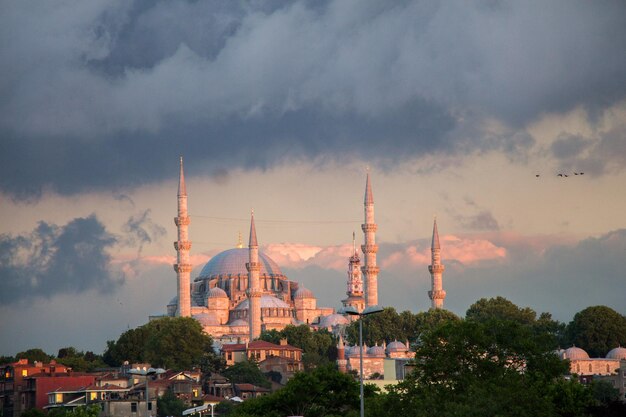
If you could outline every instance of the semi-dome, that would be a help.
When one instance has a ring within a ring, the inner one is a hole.
[[[300,287],[294,294],[294,299],[312,298],[316,298],[315,297],[312,291],[304,287]]]
[[[620,346],[615,348],[608,352],[608,353],[606,357],[608,359],[613,359],[626,360],[626,348]]]
[[[287,303],[271,295],[263,294],[260,301],[261,308],[291,308]],[[244,299],[240,304],[235,307],[235,310],[247,310],[249,307],[249,299]]]
[[[232,323],[228,324],[232,327],[244,326],[248,326],[248,322],[242,319],[236,319],[238,320],[234,320]]]
[[[221,324],[219,320],[214,314],[208,313],[202,313],[194,315],[193,314],[193,318],[197,320],[201,325],[206,326],[210,326],[219,325]]]
[[[407,351],[407,349],[406,345],[402,342],[395,340],[395,341],[390,343],[387,347],[387,352],[403,352]]]
[[[218,287],[213,287],[208,291],[207,298],[228,298],[228,296],[226,292],[222,289]]]
[[[174,305],[178,305],[178,297],[177,295],[173,297],[167,305],[169,306]]]
[[[249,262],[249,248],[234,248],[222,252],[214,256],[202,269],[198,278],[205,278],[223,275],[247,275],[246,263]],[[261,251],[259,251],[259,262],[261,266],[260,275],[270,275],[283,276],[281,270],[275,262]]]
[[[574,346],[567,349],[564,354],[565,359],[574,360],[589,359],[589,354],[588,356],[587,352],[580,348]]]
[[[322,318],[318,326],[324,328],[333,327],[339,325],[346,325],[350,323],[350,320],[340,314],[335,313],[329,315]]]

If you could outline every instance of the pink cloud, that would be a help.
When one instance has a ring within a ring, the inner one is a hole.
[[[327,269],[344,270],[347,268],[348,259],[352,252],[352,245],[347,245],[327,246],[327,247],[303,244],[301,243],[281,243],[264,246],[263,251],[280,266],[289,268],[300,269],[313,265]]]
[[[454,260],[467,265],[489,260],[504,259],[507,255],[507,249],[497,245],[486,239],[480,238],[463,238],[452,235],[440,236],[442,259]],[[402,265],[422,266],[430,264],[431,258],[430,241],[424,241],[420,243],[409,244],[405,249],[393,252],[380,261],[381,267],[386,268]]]

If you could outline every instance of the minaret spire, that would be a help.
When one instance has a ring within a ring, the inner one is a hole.
[[[378,246],[375,242],[375,234],[377,230],[377,225],[374,219],[374,202],[369,171],[368,169],[366,180],[366,186],[364,200],[364,214],[365,220],[361,227],[364,233],[364,245],[361,246],[364,257],[364,264],[362,268],[365,284],[365,300],[366,306],[378,305],[377,279],[379,270],[376,263],[376,254],[378,250]]]
[[[173,244],[177,252],[177,263],[173,265],[177,275],[177,287],[178,301],[177,316],[190,317],[191,313],[190,279],[191,265],[189,255],[191,243],[188,239],[188,226],[190,222],[187,209],[187,196],[184,176],[183,159],[181,155],[180,160],[180,166],[178,192],[178,216],[174,219],[177,227],[178,240]]]
[[[446,296],[446,293],[442,285],[442,274],[446,267],[441,263],[440,244],[436,218],[434,218],[433,233],[431,245],[431,265],[427,266],[431,275],[431,291],[428,292],[429,297],[432,301],[432,309],[439,309],[443,308],[443,303]]]
[[[246,265],[248,272],[248,285],[247,294],[249,301],[249,309],[248,313],[249,323],[249,337],[250,341],[259,338],[261,331],[261,308],[260,304],[261,294],[260,284],[259,280],[260,266],[258,254],[258,245],[254,219],[254,213],[252,210],[251,217],[249,243],[249,261]]]

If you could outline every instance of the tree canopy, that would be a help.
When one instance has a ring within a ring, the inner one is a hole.
[[[229,379],[232,383],[248,383],[268,388],[272,385],[259,368],[258,364],[252,360],[244,360],[234,364],[223,371],[222,375]]]
[[[576,314],[571,322],[567,325],[566,332],[567,341],[569,345],[575,345],[587,351],[590,357],[603,357],[612,349],[619,346],[626,346],[626,318],[611,308],[604,306],[593,306],[584,309]]]
[[[285,387],[270,395],[248,400],[242,404],[234,408],[229,416],[238,417],[274,417],[295,416],[316,417],[331,416],[356,416],[359,408],[359,385],[352,377],[338,372],[333,366],[320,366],[310,372],[304,372],[298,373],[289,381]]]
[[[15,357],[16,360],[23,359],[28,359],[31,363],[36,361],[45,363],[50,361],[54,357],[50,355],[45,352],[40,348],[32,348],[25,351],[17,353]]]
[[[281,339],[286,339],[290,345],[303,349],[303,361],[306,369],[330,363],[336,359],[336,347],[337,341],[333,334],[324,329],[313,331],[306,325],[302,325],[296,326],[290,325],[279,331],[275,330],[263,331],[259,339],[277,344],[279,343]]]
[[[195,319],[186,317],[164,317],[150,322],[135,329],[131,329],[123,333],[116,342],[112,341],[107,342],[107,349],[104,355],[105,361],[112,366],[119,366],[126,360],[133,362],[149,362],[153,366],[157,366],[169,369],[180,370],[189,369],[194,366],[198,366],[204,363],[213,363],[216,356],[212,349],[212,338],[203,331],[202,327]]]
[[[448,322],[432,331],[424,333],[416,352],[419,359],[415,364],[415,370],[400,384],[391,388],[390,393],[372,405],[376,410],[375,415],[430,416],[456,416],[513,415],[520,416],[557,415],[557,404],[565,394],[578,388],[561,378],[568,366],[553,353],[550,334],[538,335],[529,327],[513,321],[492,319],[479,322],[469,320]],[[590,396],[583,401],[576,402],[575,412],[583,410],[589,403]]]

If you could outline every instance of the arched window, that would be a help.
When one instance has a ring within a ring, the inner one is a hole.
[[[589,372],[592,373],[593,371],[593,367],[591,363],[589,365]]]

